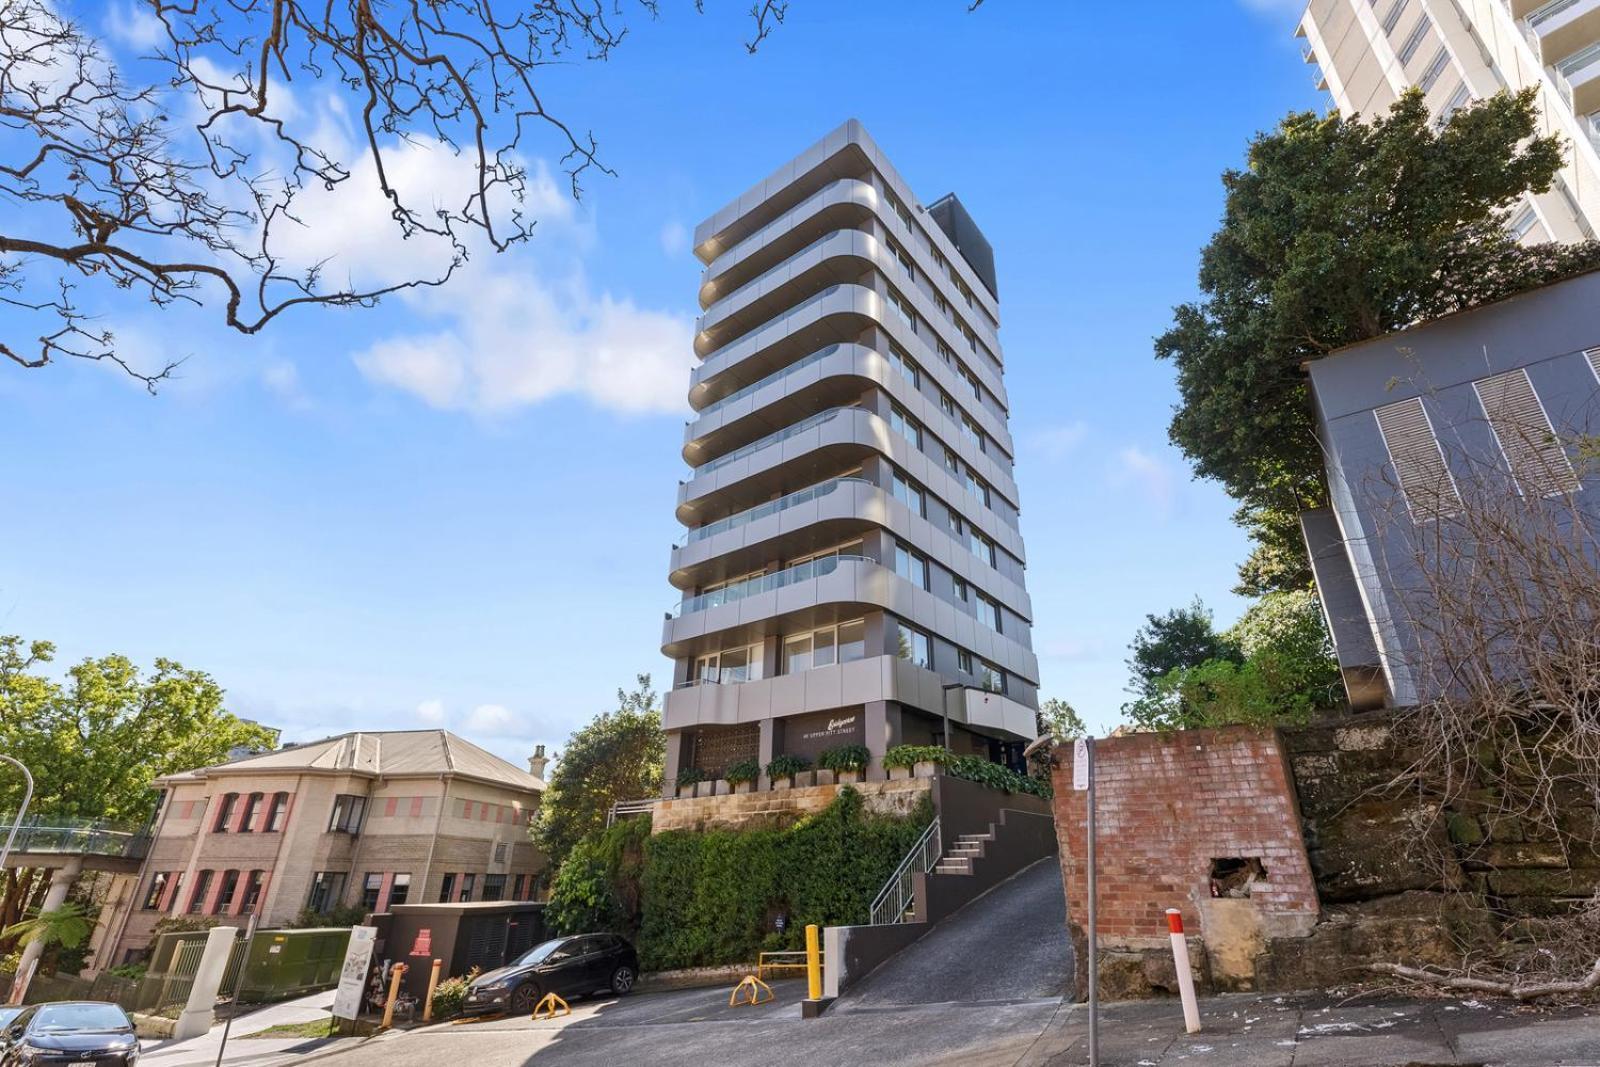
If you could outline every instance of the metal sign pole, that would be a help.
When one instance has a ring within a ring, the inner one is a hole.
[[[1084,771],[1082,777],[1086,791],[1087,829],[1087,971],[1089,1024],[1089,1067],[1099,1067],[1097,924],[1096,803],[1096,777],[1094,763],[1094,738],[1087,738],[1079,742]]]

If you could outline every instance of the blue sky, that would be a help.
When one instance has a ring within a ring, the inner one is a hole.
[[[1324,106],[1292,36],[1296,6],[1271,2],[1147,3],[1136,8],[992,0],[970,16],[963,0],[867,4],[801,0],[756,56],[744,54],[745,4],[713,0],[700,18],[686,0],[637,25],[610,62],[550,71],[551,107],[596,135],[616,177],[591,177],[581,205],[565,200],[558,175],[535,190],[543,221],[532,244],[494,262],[482,256],[455,288],[364,312],[308,311],[250,338],[224,332],[206,312],[152,313],[134,303],[103,308],[134,357],[188,356],[180,379],[152,398],[102,366],[70,363],[31,373],[0,367],[0,441],[9,457],[0,585],[0,631],[56,641],[63,661],[116,650],[147,663],[159,654],[211,672],[228,690],[231,708],[305,738],[343,729],[446,725],[513,759],[541,741],[556,747],[640,671],[671,678],[658,649],[662,613],[677,597],[665,580],[675,495],[699,267],[686,248],[694,224],[849,116],[860,117],[925,202],[956,190],[997,249],[1008,384],[1044,695],[1068,698],[1102,731],[1119,720],[1127,642],[1145,614],[1203,597],[1227,623],[1242,606],[1229,592],[1246,545],[1216,487],[1194,482],[1164,433],[1176,390],[1150,349],[1175,304],[1193,296],[1197,253],[1220,216],[1220,171],[1239,162],[1248,138],[1292,109]],[[318,239],[348,255],[351,271],[395,269],[385,250],[363,243],[369,216],[341,207]],[[127,46],[138,43],[138,24],[103,12],[85,4],[85,19]],[[29,327],[0,311],[0,337]],[[450,161],[418,159],[418,182]]]

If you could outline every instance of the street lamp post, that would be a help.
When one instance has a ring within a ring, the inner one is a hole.
[[[25,779],[25,794],[4,846],[0,851],[0,871],[3,871],[32,797],[34,789],[34,781],[30,771],[24,764],[12,757],[0,754],[0,761],[12,764],[21,771]]]

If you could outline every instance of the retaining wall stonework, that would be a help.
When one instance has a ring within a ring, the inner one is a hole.
[[[712,826],[737,829],[745,826],[780,824],[825,809],[845,786],[833,784],[723,795],[663,800],[652,811],[652,832],[705,829]],[[862,795],[866,810],[886,814],[910,814],[921,799],[930,792],[932,778],[910,779],[860,782],[850,786]]]

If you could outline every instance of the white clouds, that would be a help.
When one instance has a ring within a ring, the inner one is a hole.
[[[282,359],[275,359],[266,363],[260,373],[261,380],[266,389],[294,410],[308,410],[311,405],[310,399],[303,388],[297,366],[292,362]]]
[[[1161,458],[1136,446],[1129,446],[1120,450],[1114,458],[1108,478],[1113,488],[1129,489],[1141,495],[1162,520],[1171,518],[1175,508],[1177,491],[1176,479],[1170,465]]]
[[[522,736],[525,732],[525,724],[521,721],[505,706],[496,704],[483,704],[476,707],[467,715],[462,724],[462,728],[465,732],[494,737],[513,737]]]
[[[446,717],[443,701],[435,699],[424,701],[418,704],[415,710],[415,715],[418,720],[431,725],[440,726],[445,725]]]
[[[690,235],[686,225],[676,220],[669,220],[661,229],[659,237],[662,250],[669,258],[678,258],[686,252],[689,246]]]
[[[163,23],[150,11],[148,3],[137,3],[132,0],[122,0],[107,6],[105,24],[107,33],[113,40],[130,48],[142,52],[148,51],[167,38]]]

